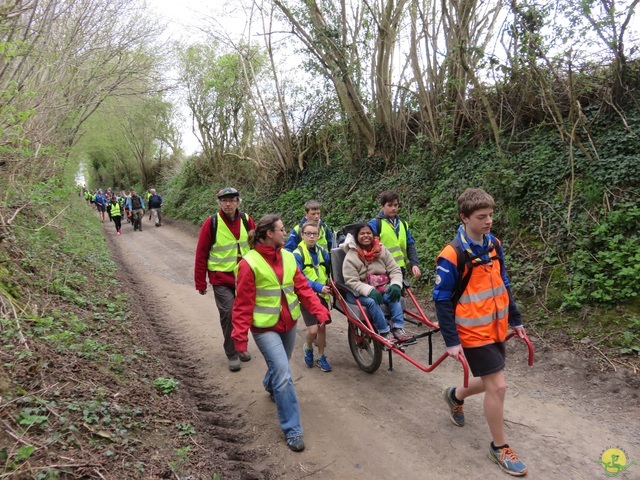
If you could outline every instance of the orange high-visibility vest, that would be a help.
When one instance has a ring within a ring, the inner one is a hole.
[[[501,276],[501,265],[502,259],[498,257],[495,246],[488,254],[492,257],[497,257],[489,264],[473,266],[469,283],[455,306],[455,319],[461,344],[464,348],[471,348],[498,342],[504,342],[508,329],[509,294]],[[457,253],[451,245],[447,245],[439,256],[449,260],[453,265],[457,265]],[[460,272],[461,276],[465,272]]]

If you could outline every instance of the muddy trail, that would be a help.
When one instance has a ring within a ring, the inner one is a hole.
[[[358,368],[347,345],[347,321],[335,311],[328,331],[327,354],[334,371],[325,374],[318,368],[307,368],[303,361],[304,323],[300,322],[291,369],[300,403],[306,448],[303,453],[290,452],[282,438],[274,406],[261,385],[266,366],[252,339],[248,347],[254,358],[235,374],[228,370],[212,291],[201,297],[193,286],[193,263],[198,229],[168,221],[159,229],[146,219],[143,232],[136,232],[126,223],[121,237],[116,237],[113,225],[106,222],[104,232],[126,290],[134,297],[141,315],[138,321],[147,323],[154,333],[155,354],[166,359],[181,384],[180,393],[193,408],[194,424],[200,434],[195,455],[207,456],[215,450],[223,462],[223,478],[308,479],[470,479],[509,478],[486,458],[490,438],[482,410],[482,398],[471,398],[465,403],[466,425],[462,428],[452,425],[441,397],[441,387],[460,383],[463,374],[458,363],[448,359],[431,373],[424,373],[396,356],[393,372],[388,371],[386,355],[378,372],[369,375]],[[529,333],[536,348],[535,366],[527,366],[526,350],[521,342],[509,341],[507,367],[508,392],[505,409],[506,429],[509,442],[529,469],[528,479],[588,479],[607,478],[599,462],[605,450],[615,447],[624,451],[628,462],[638,461],[618,478],[640,479],[640,374],[618,367],[616,371],[592,349],[583,354],[556,348],[552,342]],[[426,363],[426,341],[411,348],[411,354]],[[444,350],[440,336],[434,338],[436,356]]]

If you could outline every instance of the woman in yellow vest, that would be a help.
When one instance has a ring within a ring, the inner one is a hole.
[[[119,236],[121,235],[121,222],[123,210],[120,204],[116,195],[112,195],[111,200],[110,198],[110,203],[107,207],[108,212],[109,216],[113,221],[115,225],[116,231],[116,235]]]
[[[279,215],[266,215],[258,222],[256,229],[249,233],[249,244],[253,247],[242,259],[236,268],[238,296],[234,304],[232,314],[233,331],[232,336],[236,350],[239,354],[247,351],[248,333],[250,329],[255,342],[267,362],[267,370],[262,385],[276,404],[279,422],[290,450],[298,452],[304,449],[299,407],[289,364],[295,344],[297,319],[300,315],[300,303],[323,324],[329,320],[329,313],[309,286],[306,278],[298,268],[293,254],[282,249],[287,233]]]

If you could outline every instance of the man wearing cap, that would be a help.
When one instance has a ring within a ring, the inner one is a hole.
[[[207,293],[207,276],[213,288],[216,303],[219,313],[221,325],[224,337],[224,349],[229,361],[229,369],[233,372],[239,371],[241,367],[241,361],[246,362],[251,359],[251,355],[247,352],[239,354],[235,349],[234,343],[231,337],[232,331],[231,313],[235,299],[235,276],[234,271],[239,260],[249,251],[248,238],[248,232],[255,229],[255,222],[250,216],[239,211],[241,201],[238,190],[227,186],[217,193],[218,203],[220,208],[216,215],[208,217],[203,224],[200,231],[196,252],[194,274],[196,290],[203,296]]]
[[[151,212],[149,220],[151,219],[151,215],[153,215],[156,227],[160,227],[162,224],[162,219],[161,208],[163,205],[163,200],[161,196],[157,194],[155,189],[151,188],[153,189],[149,189],[150,196],[148,200],[148,205]]]

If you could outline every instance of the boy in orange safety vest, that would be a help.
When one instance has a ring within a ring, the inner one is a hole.
[[[466,398],[484,392],[484,411],[492,438],[488,456],[504,471],[513,476],[526,476],[527,469],[507,443],[503,418],[506,384],[504,371],[505,361],[505,338],[510,324],[520,338],[526,336],[520,313],[511,294],[505,267],[503,250],[499,240],[490,233],[495,203],[492,197],[482,189],[467,189],[458,199],[458,212],[462,223],[453,242],[446,246],[437,257],[437,267],[433,298],[436,308],[436,312],[448,355],[457,359],[460,355],[464,356],[473,374],[467,387],[449,387],[442,391],[452,422],[461,428],[464,424],[463,402]]]

